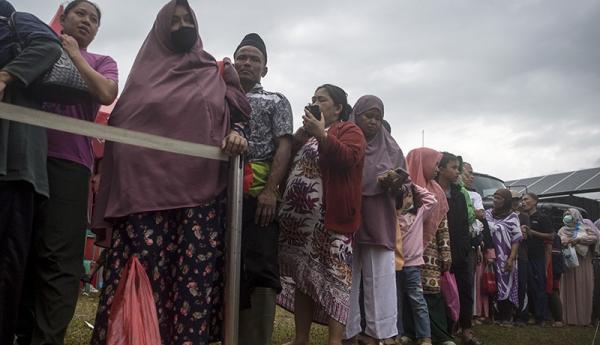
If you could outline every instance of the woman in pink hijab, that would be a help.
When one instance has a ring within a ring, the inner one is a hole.
[[[438,164],[442,157],[441,153],[435,150],[425,147],[412,150],[406,156],[408,171],[413,183],[433,194],[438,203],[431,212],[430,216],[423,219],[423,240],[425,248],[423,254],[424,264],[422,268],[421,277],[423,288],[423,294],[427,303],[430,325],[431,340],[433,344],[454,345],[453,338],[448,329],[445,303],[441,294],[440,283],[441,273],[450,269],[452,260],[450,249],[449,231],[446,216],[448,209],[448,204],[444,191],[434,179],[438,172]],[[409,343],[417,337],[419,325],[415,323],[414,317],[411,317],[411,313],[404,313],[404,336],[400,338],[400,344]]]
[[[224,283],[224,246],[226,203],[225,191],[228,166],[224,162],[180,155],[115,143],[107,143],[101,172],[102,176],[92,227],[101,235],[110,235],[105,231],[112,228],[112,235],[104,239],[108,245],[104,288],[100,297],[92,344],[105,344],[112,301],[123,271],[130,257],[137,256],[144,267],[151,283],[156,307],[162,344],[204,344],[220,340]],[[229,154],[240,154],[247,145],[242,128],[250,109],[233,67],[226,62],[222,76],[214,58],[203,49],[194,14],[186,1],[173,0],[162,8],[135,61],[122,95],[109,120],[109,125],[207,145],[220,146]]]

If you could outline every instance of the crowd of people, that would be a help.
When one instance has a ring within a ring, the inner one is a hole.
[[[242,344],[271,345],[276,304],[294,313],[295,331],[289,345],[308,345],[313,322],[328,326],[328,344],[456,344],[482,344],[472,325],[491,321],[506,327],[530,324],[530,320],[541,326],[587,325],[600,316],[592,310],[594,289],[593,255],[600,255],[600,230],[576,209],[566,210],[561,229],[554,229],[548,217],[537,210],[538,197],[532,193],[521,195],[507,189],[497,189],[487,210],[473,186],[473,167],[459,156],[425,147],[412,150],[405,156],[391,134],[380,97],[363,95],[351,107],[344,89],[329,83],[317,86],[302,116],[302,126],[294,132],[292,106],[283,94],[264,90],[260,82],[268,73],[266,44],[257,33],[247,34],[234,50],[233,59],[219,63],[203,47],[195,14],[185,0],[171,0],[160,11],[135,60],[108,125],[222,148],[227,155],[245,155],[239,334]],[[228,164],[111,142],[107,142],[103,159],[94,163],[89,138],[0,119],[0,344],[62,344],[75,310],[82,271],[83,246],[88,220],[89,180],[94,171],[99,184],[90,224],[105,249],[104,284],[101,291],[91,344],[106,344],[110,341],[111,307],[129,261],[135,257],[142,264],[151,286],[162,344],[206,344],[222,340]],[[5,0],[1,0],[0,16],[11,19],[26,43],[0,68],[0,98],[6,102],[92,121],[101,104],[112,104],[118,93],[117,63],[111,58],[86,51],[101,25],[100,7],[87,0],[70,1],[61,17],[62,33],[58,36],[31,14],[18,12]],[[28,86],[53,64],[63,50],[69,55],[87,85],[90,94],[75,104],[42,102],[28,92]],[[12,37],[0,37],[3,45]]]

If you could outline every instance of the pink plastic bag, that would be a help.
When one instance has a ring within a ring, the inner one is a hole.
[[[161,340],[158,323],[157,313],[150,282],[143,267],[136,256],[132,256],[129,260],[126,268],[123,272],[112,303],[108,326],[107,345],[161,345]]]
[[[446,308],[448,313],[451,320],[456,321],[459,319],[460,309],[460,303],[458,290],[455,278],[453,274],[447,271],[442,274],[441,279],[441,289],[442,295],[446,304]]]

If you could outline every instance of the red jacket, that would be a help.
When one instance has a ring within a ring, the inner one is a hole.
[[[319,159],[324,189],[325,213],[325,228],[338,233],[351,234],[358,230],[361,220],[362,186],[362,179],[366,142],[362,130],[355,124],[351,122],[338,122],[329,127],[326,147],[319,145]]]

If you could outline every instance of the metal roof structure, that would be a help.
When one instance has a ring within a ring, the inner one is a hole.
[[[546,196],[567,195],[587,193],[600,192],[600,167],[574,171],[521,179],[509,181],[505,181],[506,186],[519,192],[524,192],[526,186],[528,192],[532,192],[540,196]]]

